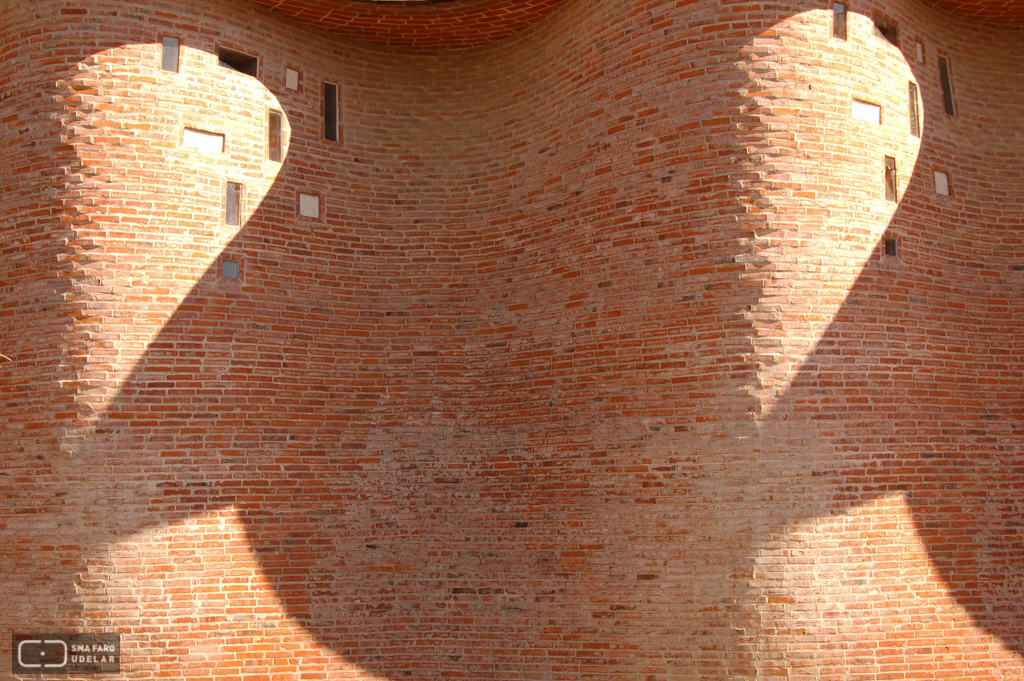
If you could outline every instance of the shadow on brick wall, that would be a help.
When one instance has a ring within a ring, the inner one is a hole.
[[[233,506],[266,578],[288,614],[347,661],[390,678],[554,678],[566,675],[672,678],[744,676],[799,660],[841,672],[919,655],[956,668],[974,630],[942,620],[956,606],[1017,656],[1024,654],[1020,320],[1020,195],[1010,182],[1016,157],[1005,160],[984,121],[963,137],[980,167],[992,162],[996,178],[965,167],[956,207],[928,194],[930,165],[919,163],[889,224],[858,237],[866,263],[842,289],[839,311],[821,324],[806,352],[791,347],[789,383],[766,387],[765,327],[754,313],[810,256],[776,267],[759,239],[785,236],[781,214],[790,191],[756,179],[780,173],[773,103],[756,103],[762,87],[790,87],[784,73],[764,73],[751,57],[719,64],[718,50],[738,30],[737,54],[763,56],[762,32],[800,30],[751,8],[753,28],[723,27],[713,40],[683,21],[689,10],[662,8],[693,41],[667,34],[657,19],[589,12],[578,2],[514,46],[523,70],[506,78],[455,59],[352,48],[352,56],[390,77],[348,84],[362,111],[384,110],[395,92],[408,87],[408,105],[385,129],[357,116],[350,100],[343,146],[312,150],[292,110],[293,147],[278,178],[221,257],[238,258],[242,276],[226,280],[217,259],[154,336],[113,397],[63,440],[74,453],[57,502],[4,527],[20,541],[52,525],[74,528],[78,544],[46,574],[48,586],[17,584],[18,598],[40,599],[14,627],[103,623],[133,634],[159,618],[182,618],[190,632],[207,626],[187,619],[199,596],[154,605],[136,593],[126,614],[102,584],[109,577],[153,585],[151,568],[191,545],[187,532],[169,539],[166,556],[131,556],[133,537]],[[324,182],[323,218],[305,222],[294,216],[295,194]],[[942,158],[952,124],[925,121],[921,159]],[[911,565],[937,578],[901,573],[902,541],[921,543],[928,557]],[[913,528],[899,527],[897,509],[843,521],[896,496],[912,516]],[[825,230],[860,212],[855,205],[813,224]],[[11,564],[64,549],[27,545]],[[626,56],[649,40],[656,68]],[[171,636],[164,654],[186,655],[191,638]],[[885,257],[878,240],[898,235],[900,254]],[[815,96],[789,94],[795,107],[815,111]],[[581,38],[552,39],[578,19]],[[845,633],[868,642],[847,657]],[[887,636],[886,612],[906,625]],[[486,93],[465,94],[484,77]],[[800,311],[814,306],[791,292]]]

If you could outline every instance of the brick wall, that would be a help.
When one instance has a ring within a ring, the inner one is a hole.
[[[348,0],[256,0],[256,4],[272,8],[277,12],[333,34],[371,43],[421,50],[463,49],[507,38],[536,23],[564,4],[566,0],[485,0],[474,2],[429,2],[422,0],[407,2],[384,1],[371,3]]]
[[[1020,66],[1011,62],[1020,29],[963,23],[919,1],[851,6],[848,41],[831,38],[832,10],[821,3],[570,3],[514,38],[468,50],[429,54],[345,41],[245,2],[42,2],[3,7],[0,76],[3,162],[0,354],[2,484],[7,511],[0,519],[1,631],[69,630],[122,632],[126,678],[273,678],[670,679],[787,676],[794,678],[1019,678],[1024,672],[1021,428],[1021,311]],[[324,81],[340,86],[340,142],[323,141],[321,95]],[[259,55],[259,80],[216,66],[220,47]],[[285,162],[267,160],[268,111],[284,112]],[[182,145],[186,127],[225,135],[225,152],[202,152]],[[243,227],[223,224],[225,182],[243,184]],[[950,58],[958,116],[944,114],[938,56]],[[160,38],[182,40],[180,73],[160,70]],[[923,134],[909,134],[908,82],[920,87]],[[852,118],[853,98],[881,105],[881,124]],[[900,27],[899,49],[873,33],[875,13]],[[884,157],[896,159],[898,201],[884,198]],[[299,194],[319,197],[320,218],[298,216]],[[934,193],[934,171],[949,174],[952,196]],[[223,259],[239,262],[238,279],[221,276]],[[299,91],[285,87],[285,68],[300,72]],[[897,239],[898,256],[884,256],[884,239]]]

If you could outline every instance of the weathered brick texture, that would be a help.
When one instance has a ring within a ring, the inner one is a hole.
[[[961,19],[919,0],[851,3],[848,41],[832,38],[832,8],[821,1],[534,2],[500,21],[429,27],[442,18],[512,6],[498,1],[365,11],[408,18],[391,46],[354,41],[288,2],[299,21],[242,0],[0,2],[0,354],[0,587],[0,675],[9,667],[8,632],[120,631],[125,651],[123,678],[238,679],[853,679],[1024,679],[1024,191],[1022,187],[1020,27]],[[322,83],[340,88],[340,141],[323,140]],[[220,47],[260,56],[258,80],[217,66]],[[268,111],[284,112],[285,162],[267,160]],[[224,225],[225,183],[243,184],[242,227]],[[226,135],[223,154],[184,146],[185,128]],[[938,57],[950,60],[958,115],[944,114]],[[181,39],[180,72],[160,70],[161,37]],[[920,87],[922,136],[910,135],[908,83]],[[851,117],[853,99],[881,105],[881,124]],[[896,159],[897,201],[885,199],[884,157]],[[874,31],[874,16],[900,26],[899,48]],[[320,218],[299,217],[299,194],[319,196]],[[948,173],[951,196],[935,193],[934,171]],[[220,276],[223,259],[240,263],[238,279]],[[285,87],[286,68],[300,72],[298,91]],[[419,53],[394,46],[443,47],[473,48]]]

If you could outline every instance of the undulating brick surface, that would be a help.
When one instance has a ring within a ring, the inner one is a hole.
[[[509,37],[542,19],[566,0],[457,0],[436,5],[423,0],[398,1],[382,0],[375,2],[364,0],[252,0],[280,13],[321,29],[361,41],[420,50],[459,49],[475,46]],[[1024,25],[1024,5],[1017,0],[927,0],[948,11],[982,21]],[[859,7],[854,2],[850,11],[860,11],[871,6]]]
[[[944,9],[968,17],[984,21],[1019,25],[1024,24],[1024,6],[1013,0],[929,0]]]
[[[351,41],[242,0],[0,2],[0,229],[0,401],[0,674],[10,667],[9,632],[120,631],[125,679],[731,679],[1024,679],[1024,231],[1021,151],[1020,28],[953,19],[923,0],[850,4],[848,40],[832,38],[833,9],[823,1],[566,2],[512,37],[470,49],[429,53]],[[340,89],[340,141],[323,140],[323,82]],[[220,47],[260,56],[258,79],[217,66]],[[269,111],[284,113],[285,162],[267,160]],[[225,183],[242,184],[242,227],[224,224]],[[186,128],[225,135],[223,153],[184,145]],[[161,37],[181,39],[180,72],[160,70]],[[957,116],[945,114],[938,57],[948,58]],[[495,5],[469,1],[416,9],[427,17]],[[919,86],[922,135],[910,134],[909,83]],[[880,124],[852,117],[853,99],[881,106]],[[299,194],[318,196],[320,218],[299,217]],[[899,26],[898,48],[876,31],[875,16]],[[895,201],[885,199],[885,157],[895,159]],[[950,177],[950,196],[935,193],[935,171]],[[222,277],[223,260],[239,262],[239,278]],[[286,68],[299,71],[299,90],[285,87]]]
[[[272,8],[277,12],[323,30],[361,41],[419,50],[462,49],[506,38],[519,32],[542,19],[567,0],[450,0],[436,5],[425,0],[368,2],[360,0],[252,0],[257,4]]]

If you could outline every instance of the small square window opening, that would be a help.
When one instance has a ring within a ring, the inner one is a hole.
[[[320,218],[320,213],[319,196],[308,194],[300,194],[299,209],[300,216],[314,218]]]
[[[899,47],[899,37],[898,39],[899,30],[897,25],[890,23],[879,17],[875,17],[874,22],[876,33],[884,38],[890,43],[895,46]]]
[[[235,279],[239,278],[240,269],[238,260],[222,260],[221,274],[223,278],[228,278]]]
[[[894,257],[898,256],[898,238],[886,237],[884,240],[884,254],[887,256]]]

